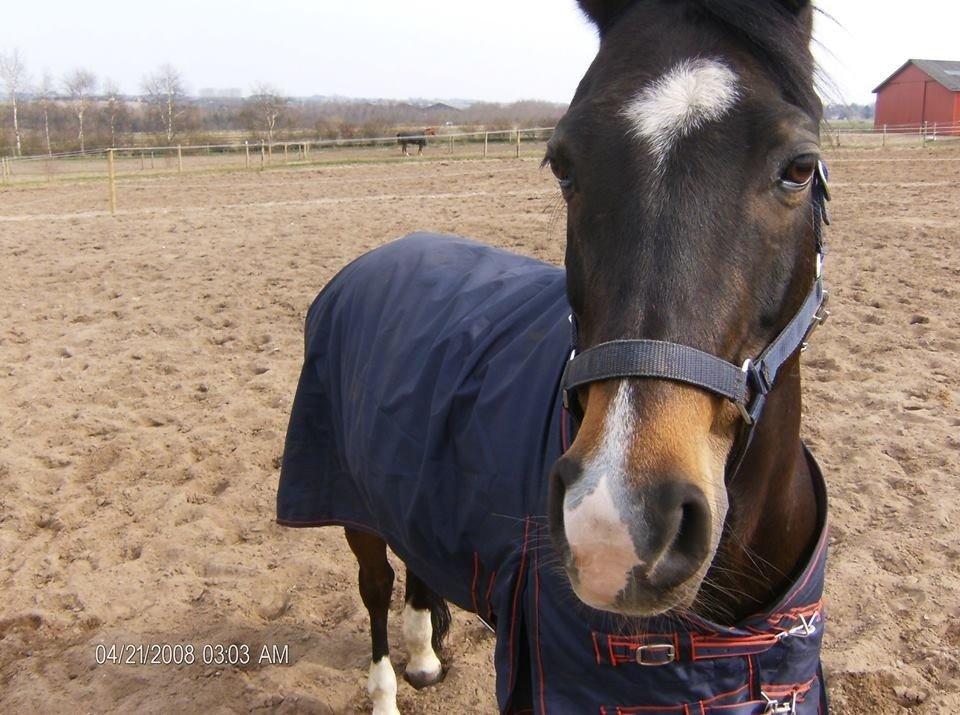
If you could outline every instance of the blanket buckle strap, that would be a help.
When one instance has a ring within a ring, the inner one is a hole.
[[[654,644],[640,646],[636,649],[635,656],[636,662],[642,666],[648,666],[657,667],[669,664],[676,660],[676,650],[674,645],[670,644]]]

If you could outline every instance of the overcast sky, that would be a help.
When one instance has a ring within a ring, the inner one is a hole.
[[[46,0],[42,3],[4,1],[0,22],[0,52],[19,47],[35,80],[47,69],[56,77],[79,65],[118,82],[124,92],[139,93],[142,76],[166,61],[180,68],[192,93],[208,87],[250,89],[255,82],[270,82],[288,94],[404,98],[457,98],[508,101],[529,98],[567,102],[596,49],[596,37],[571,0],[412,0],[404,3],[396,0],[272,0],[268,3],[218,0],[166,0],[160,4],[98,0]],[[863,0],[820,0],[820,7],[834,16],[840,27],[822,18],[818,23],[819,59],[847,102],[872,102],[871,90],[909,57],[960,60],[960,1],[928,0],[915,6]]]

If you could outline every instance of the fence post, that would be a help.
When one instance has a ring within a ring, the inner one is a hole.
[[[926,141],[926,137],[927,123],[923,122],[920,128],[920,135],[921,145],[925,145]]]
[[[244,145],[245,143],[245,168],[249,169],[250,165],[249,141],[245,139]]]
[[[178,163],[178,174],[182,174],[183,170],[182,153],[182,146],[178,145],[177,149]]]
[[[115,152],[114,148],[109,148],[107,152],[109,192],[109,202],[111,215],[116,215],[117,202],[115,176]]]
[[[265,166],[266,157],[266,153],[265,142],[261,138],[260,142],[261,168],[261,172]]]
[[[935,142],[937,138],[938,123],[934,121],[932,141],[933,140]]]
[[[521,134],[521,129],[517,129],[516,144],[516,158],[520,157]]]
[[[882,148],[886,148],[887,136],[887,124],[884,124],[883,127],[882,144]]]
[[[7,180],[7,176],[6,157],[0,157],[0,183],[6,184]]]
[[[284,161],[285,165],[289,163],[288,154],[288,143],[284,141],[283,147]]]

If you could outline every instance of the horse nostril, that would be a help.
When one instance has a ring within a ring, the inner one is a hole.
[[[562,457],[553,465],[553,473],[563,486],[564,490],[568,490],[580,477],[582,472],[582,466],[577,460],[567,457]]]
[[[683,583],[698,571],[709,552],[711,536],[711,517],[706,498],[702,490],[691,484],[674,483],[660,486],[659,504],[663,518],[660,525],[663,529],[657,541],[665,545],[658,557],[653,555],[653,567],[648,576],[649,581],[655,588],[668,589]]]
[[[679,526],[674,542],[674,548],[689,554],[698,553],[702,554],[706,541],[709,537],[709,513],[705,504],[700,501],[687,501],[681,505],[681,513]]]

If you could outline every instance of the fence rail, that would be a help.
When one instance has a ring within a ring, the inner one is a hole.
[[[184,144],[172,146],[125,146],[19,157],[0,157],[0,184],[48,182],[62,180],[107,179],[111,210],[116,211],[116,181],[138,176],[205,171],[262,170],[268,167],[397,160],[405,160],[398,148],[401,136],[391,136],[284,141],[249,141],[213,144]],[[425,141],[428,157],[460,159],[534,156],[543,151],[543,144],[553,132],[553,127],[527,127],[507,130],[470,131],[439,131],[435,134],[407,134],[402,138],[409,143]]]
[[[838,127],[829,126],[822,132],[825,142],[835,148],[845,146],[875,146],[886,147],[888,143],[903,145],[913,142],[923,145],[941,140],[960,140],[960,122],[953,123],[924,122],[909,124],[888,124],[858,127],[854,126]]]
[[[205,171],[260,170],[276,166],[304,166],[337,163],[404,161],[398,149],[401,137],[393,136],[284,141],[249,141],[213,144],[185,144],[173,146],[125,146],[19,157],[0,157],[0,184],[47,182],[61,180],[106,180],[108,185],[106,194],[112,213],[117,209],[117,182],[131,177]],[[424,140],[431,158],[469,159],[538,156],[543,152],[543,144],[553,132],[553,127],[530,127],[518,129],[464,132],[439,130],[436,134],[412,134],[403,136],[408,142]],[[915,143],[925,147],[931,142],[960,140],[960,123],[901,124],[878,126],[826,126],[823,131],[824,144],[834,148],[903,146]]]

